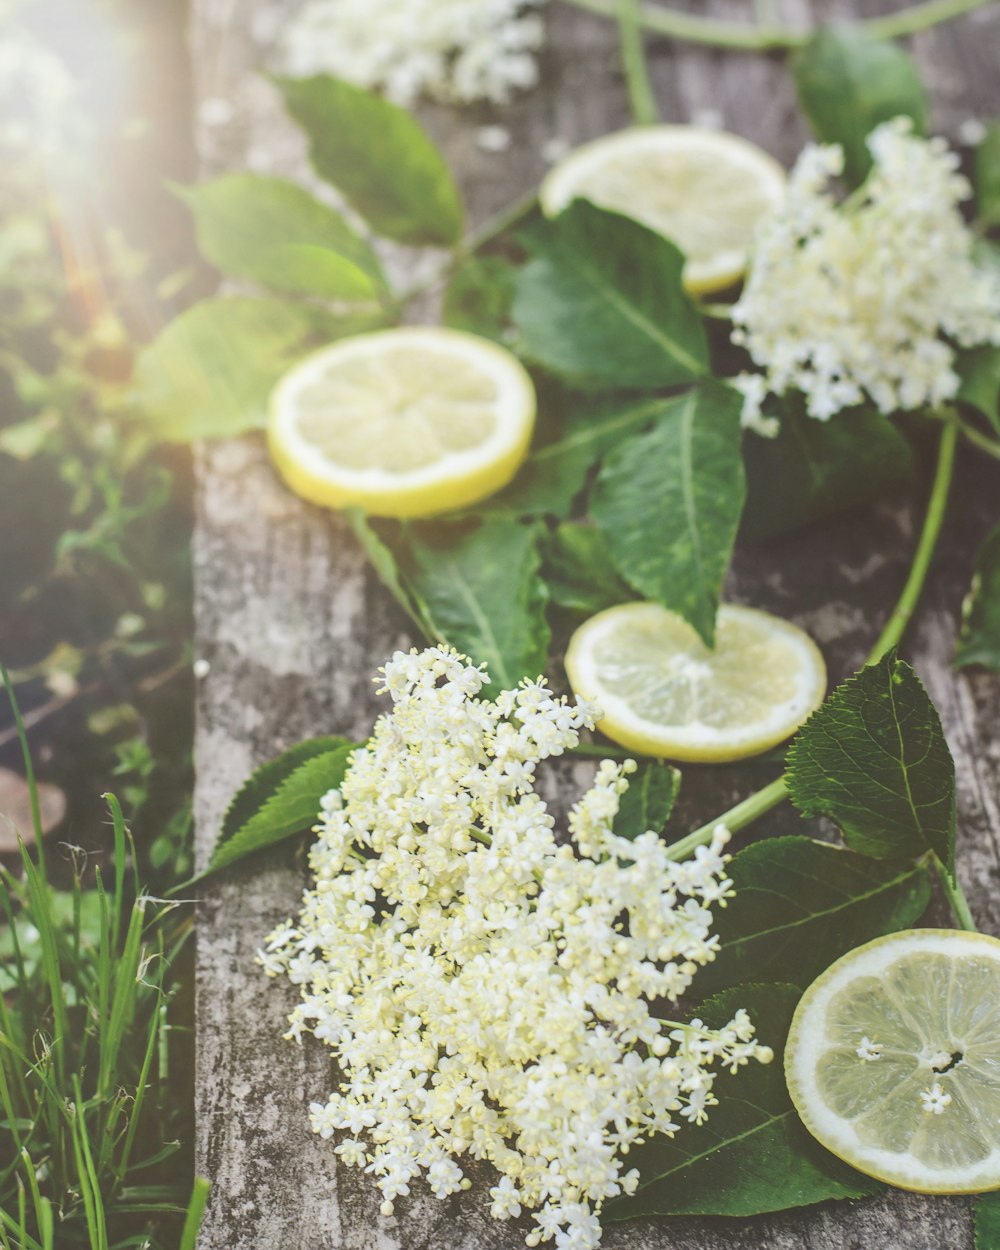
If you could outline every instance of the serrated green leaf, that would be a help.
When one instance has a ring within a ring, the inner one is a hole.
[[[326,74],[308,78],[276,78],[291,116],[304,130],[309,140],[311,161],[318,175],[336,187],[379,234],[404,243],[449,246],[460,240],[464,215],[459,192],[442,155],[416,120],[407,111],[373,94]]]
[[[763,840],[735,854],[726,870],[736,892],[726,908],[716,913],[714,929],[722,946],[715,960],[698,973],[697,986],[701,992],[714,992],[748,980],[788,982],[804,988],[839,956],[871,939],[916,924],[930,899],[930,878],[926,868],[909,862],[877,861],[804,837],[788,836]]]
[[[988,227],[1000,226],[1000,121],[995,121],[987,127],[986,134],[976,150],[974,178],[977,218]]]
[[[1000,1191],[976,1196],[974,1206],[974,1226],[975,1250],[1000,1250]]]
[[[805,816],[829,816],[840,826],[849,847],[874,858],[915,859],[931,849],[954,874],[955,770],[937,711],[913,669],[892,652],[842,683],[800,729],[789,751],[786,781],[792,801]]]
[[[232,174],[199,186],[176,189],[194,216],[199,248],[208,261],[227,274],[256,281],[280,291],[291,291],[332,299],[373,301],[386,286],[379,262],[368,245],[335,210],[322,203],[301,186],[283,179],[245,172]]]
[[[963,609],[963,619],[954,664],[959,667],[978,664],[1000,671],[1000,524],[988,534],[978,551],[971,589]]]
[[[723,1027],[741,1007],[747,1009],[761,1041],[775,1049],[775,1059],[767,1066],[753,1061],[734,1075],[719,1074],[714,1089],[720,1103],[710,1109],[706,1124],[682,1126],[674,1138],[657,1136],[629,1152],[628,1163],[640,1171],[639,1189],[634,1196],[613,1199],[604,1208],[605,1219],[620,1220],[651,1215],[721,1215],[742,1217],[809,1205],[833,1198],[856,1198],[880,1191],[880,1183],[856,1172],[820,1146],[800,1122],[785,1088],[781,1057],[791,1017],[801,992],[792,985],[743,985],[707,1001],[696,1013],[709,1027]]]
[[[956,354],[955,368],[960,378],[960,385],[957,395],[958,400],[974,408],[987,419],[996,433],[1000,435],[1000,348],[988,345],[960,351]]]
[[[500,256],[473,256],[462,262],[445,289],[442,311],[442,322],[447,326],[480,335],[506,345],[511,325],[510,316],[518,268]]]
[[[556,420],[557,431],[536,444],[510,484],[486,502],[484,511],[515,516],[566,516],[586,482],[592,468],[604,454],[629,434],[644,428],[663,411],[664,402],[657,398],[628,402],[620,400],[586,403],[576,396],[571,400],[571,410]]]
[[[519,274],[512,314],[526,354],[552,372],[573,380],[620,389],[668,386],[696,379],[707,371],[707,349],[702,321],[680,281],[684,257],[669,241],[634,221],[581,200],[536,229],[532,237],[534,256]]]
[[[477,663],[485,661],[491,678],[490,693],[515,687],[523,677],[535,678],[545,672],[549,635],[545,612],[547,595],[539,575],[541,527],[501,518],[488,518],[478,524],[416,522],[405,527],[406,557],[405,570],[406,584],[436,639],[446,641]]]
[[[607,457],[591,496],[591,512],[606,537],[618,571],[637,591],[682,615],[711,647],[720,591],[729,564],[745,494],[745,477],[741,453],[740,396],[732,389],[713,380],[666,404],[652,431],[628,440]]]
[[[202,876],[220,871],[255,852],[274,845],[311,827],[316,821],[322,797],[330,790],[339,786],[355,749],[355,744],[347,744],[334,750],[315,755],[299,764],[273,787],[273,791],[248,818],[214,848],[208,867]]]
[[[915,462],[909,442],[884,415],[865,409],[839,414],[836,421],[820,422],[786,406],[777,438],[769,439],[746,433],[743,452],[747,476],[747,497],[741,534],[750,539],[766,538],[843,511],[852,511],[912,482]]]
[[[880,124],[902,114],[912,118],[916,134],[926,134],[928,114],[925,90],[913,60],[895,43],[875,38],[857,26],[823,28],[793,56],[791,66],[801,106],[821,142],[840,144],[845,153],[845,179],[854,186],[862,182],[873,164],[865,142],[871,131]]]
[[[634,596],[629,586],[618,576],[604,532],[594,526],[576,522],[564,522],[557,527],[545,545],[543,572],[551,601],[561,607],[590,616],[606,608],[630,601]]]
[[[618,812],[614,821],[614,834],[632,840],[649,831],[660,833],[668,821],[680,790],[682,778],[678,769],[657,761],[642,763],[629,779],[629,787],[621,797]]]
[[[130,400],[140,416],[151,424],[159,436],[172,442],[231,436],[265,425],[267,400],[274,385],[283,373],[314,346],[358,324],[338,322],[317,310],[277,299],[210,298],[187,309],[138,354]]]

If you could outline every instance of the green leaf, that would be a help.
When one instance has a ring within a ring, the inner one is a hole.
[[[959,667],[980,664],[1000,672],[1000,524],[988,534],[978,552],[970,593],[963,608],[963,620],[954,664]]]
[[[130,400],[161,437],[174,442],[233,435],[265,425],[267,399],[280,376],[318,341],[319,334],[328,339],[335,326],[331,319],[303,306],[276,300],[239,297],[208,299],[190,307],[164,329],[138,356]]]
[[[591,469],[603,455],[630,433],[642,429],[663,411],[663,400],[656,398],[626,403],[620,399],[588,404],[575,395],[569,401],[569,412],[557,416],[555,432],[544,432],[510,484],[487,502],[482,511],[517,516],[566,516],[586,482]]]
[[[375,95],[328,75],[306,78],[276,78],[290,114],[308,135],[312,163],[318,175],[336,187],[379,234],[408,244],[450,246],[459,240],[463,226],[463,210],[459,192],[441,153],[415,119],[403,109]]]
[[[630,587],[618,576],[604,532],[594,526],[576,522],[564,522],[559,525],[545,545],[543,575],[549,590],[550,600],[560,607],[587,615],[591,615],[606,608],[631,601],[634,597]]]
[[[860,853],[878,858],[914,859],[931,849],[954,874],[955,770],[938,714],[914,670],[892,653],[843,682],[801,728],[790,748],[786,780],[791,800],[805,816],[829,816],[839,825],[848,844]]]
[[[660,761],[640,764],[638,770],[630,776],[628,789],[621,798],[614,824],[614,831],[616,835],[632,840],[649,830],[660,834],[667,823],[679,793],[682,779],[680,771]]]
[[[630,439],[607,457],[592,494],[591,511],[606,537],[619,573],[639,592],[684,616],[711,647],[721,586],[729,564],[745,494],[745,478],[741,455],[740,396],[730,388],[712,380],[666,404],[652,431]]]
[[[387,286],[378,261],[369,247],[336,211],[325,205],[300,186],[283,179],[248,173],[236,173],[203,185],[175,189],[194,214],[199,249],[210,262],[226,274],[259,282],[278,290],[297,292],[331,299],[372,300]]]
[[[928,114],[925,90],[914,62],[897,44],[873,37],[857,26],[823,28],[793,56],[791,66],[801,106],[821,142],[840,144],[844,151],[846,180],[852,184],[862,183],[872,164],[865,140],[871,131],[880,124],[902,114],[913,119],[916,134],[926,134]]]
[[[977,218],[988,227],[1000,226],[1000,121],[995,121],[988,126],[985,136],[976,151],[974,177]]]
[[[395,553],[390,545],[384,541],[364,512],[354,507],[344,509],[344,516],[384,586],[425,635],[433,635],[433,627],[422,615],[420,605],[416,602],[406,586],[404,577]]]
[[[1000,1250],[1000,1191],[976,1196],[974,1206],[974,1226],[975,1250]]]
[[[524,677],[535,678],[545,672],[549,635],[545,613],[547,594],[539,576],[541,527],[501,518],[488,518],[478,525],[417,522],[406,527],[406,584],[435,638],[450,644],[477,663],[485,661],[491,678],[490,692],[513,687]]]
[[[930,880],[927,868],[908,862],[877,861],[805,837],[787,836],[759,841],[734,855],[727,869],[736,893],[725,909],[717,912],[714,927],[722,948],[714,961],[697,974],[698,991],[713,992],[749,980],[789,982],[804,988],[839,956],[871,939],[916,924],[930,899]]]
[[[632,220],[580,200],[533,232],[531,245],[536,254],[519,275],[512,313],[527,355],[554,373],[582,382],[618,388],[668,386],[692,380],[707,371],[707,351],[702,320],[680,282],[684,256],[666,239]]]
[[[507,345],[511,320],[510,315],[518,268],[500,256],[473,256],[463,261],[446,288],[443,301],[442,318],[445,325],[479,335]]]
[[[223,834],[213,851],[208,867],[201,876],[217,872],[257,851],[274,845],[307,829],[315,823],[323,795],[340,785],[356,746],[348,743],[305,759],[273,786],[262,786],[261,794],[271,791],[243,822]],[[249,799],[237,797],[242,811],[250,809]]]
[[[839,414],[836,421],[822,422],[786,407],[777,437],[771,440],[749,433],[745,436],[743,452],[747,476],[747,497],[741,534],[750,539],[766,538],[843,511],[852,511],[912,482],[914,471],[914,457],[909,442],[885,416],[867,408]]]
[[[996,433],[1000,435],[1000,347],[986,345],[956,352],[955,368],[961,380],[957,398],[975,409],[987,419]]]
[[[856,1198],[880,1191],[881,1184],[854,1171],[819,1145],[800,1122],[785,1088],[781,1057],[790,1022],[800,991],[791,985],[748,985],[731,990],[703,1004],[697,1015],[713,1028],[724,1026],[742,1006],[756,1024],[759,1040],[775,1049],[775,1059],[766,1066],[753,1061],[734,1075],[720,1073],[713,1088],[719,1099],[703,1125],[683,1125],[674,1137],[657,1136],[629,1152],[628,1163],[640,1171],[639,1189],[633,1197],[614,1198],[603,1208],[606,1219],[619,1220],[651,1215],[721,1215],[742,1217],[803,1206],[835,1198]]]

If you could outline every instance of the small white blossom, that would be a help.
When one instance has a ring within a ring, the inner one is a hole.
[[[921,1091],[920,1096],[923,1112],[940,1115],[952,1101],[951,1095],[945,1092],[939,1083],[935,1082],[929,1090]]]
[[[744,291],[732,310],[734,342],[745,347],[755,363],[764,370],[763,382],[745,374],[735,381],[744,396],[744,423],[767,434],[774,430],[760,413],[765,394],[803,393],[809,415],[821,420],[868,400],[884,413],[936,406],[955,397],[960,382],[954,367],[954,348],[1000,342],[1000,279],[973,264],[973,238],[957,207],[971,192],[958,170],[958,158],[939,137],[926,140],[913,136],[909,119],[899,118],[877,127],[867,139],[874,166],[862,188],[843,203],[836,202],[829,182],[842,171],[843,157],[839,147],[807,147],[792,172],[785,204],[764,224],[756,242]]]
[[[334,1048],[342,1080],[326,1102],[310,1106],[311,1127],[324,1138],[347,1131],[337,1150],[343,1160],[375,1176],[386,1216],[419,1175],[441,1199],[469,1185],[458,1159],[468,1156],[492,1163],[500,1178],[489,1191],[491,1215],[502,1220],[534,1212],[528,1244],[591,1250],[600,1243],[600,1208],[609,1197],[635,1191],[639,1173],[622,1167],[629,1148],[655,1131],[673,1135],[685,1119],[700,1124],[715,1104],[715,1072],[771,1059],[742,1009],[723,1029],[664,1021],[649,1010],[652,999],[676,1001],[717,951],[710,906],[729,896],[725,826],[687,862],[673,862],[669,848],[651,831],[629,842],[614,833],[614,819],[635,764],[604,761],[569,817],[572,845],[556,840],[553,819],[534,789],[536,764],[571,748],[601,714],[595,704],[558,699],[541,681],[526,681],[492,701],[480,697],[487,675],[447,648],[396,654],[380,678],[395,707],[378,721],[368,745],[355,751],[340,788],[324,797],[309,862],[316,879],[297,920],[272,932],[259,959],[269,974],[281,971],[300,988],[301,1000],[290,1016],[289,1038],[308,1030]]]
[[[880,1059],[884,1048],[883,1044],[872,1041],[867,1035],[861,1037],[861,1040],[855,1052],[863,1061],[875,1061]]]
[[[454,104],[484,100],[503,105],[517,92],[535,85],[538,76],[536,54],[543,44],[544,28],[538,9],[545,0],[306,0],[281,32],[281,52],[286,70],[299,76],[328,71],[364,88],[383,90],[390,99],[407,106],[423,95]]]

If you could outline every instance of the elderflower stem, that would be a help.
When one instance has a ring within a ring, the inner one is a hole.
[[[921,593],[941,529],[953,474],[957,428],[953,423],[943,425],[939,445],[937,466],[922,530],[905,586],[890,617],[869,654],[867,664],[875,663],[900,641]],[[777,806],[789,796],[784,775],[671,846],[671,858],[685,858],[697,847],[709,842],[717,825],[722,822],[732,833],[742,829]]]
[[[733,22],[685,13],[654,4],[646,4],[639,9],[639,21],[647,30],[676,39],[737,50],[751,51],[792,50],[805,44],[813,34],[812,30],[794,31],[782,26]],[[890,39],[911,35],[984,6],[991,0],[926,0],[898,13],[858,23],[872,37]],[[567,0],[577,7],[602,16],[614,17],[616,0]]]
[[[1000,459],[1000,441],[991,438],[965,422],[959,422],[962,434],[975,446],[996,459]]]
[[[651,85],[643,45],[643,34],[640,22],[639,0],[617,0],[617,15],[620,47],[633,121],[637,126],[654,125],[658,119],[658,111]]]
[[[970,932],[978,932],[968,901],[957,879],[953,879],[939,856],[934,854],[931,861],[936,870],[943,889],[955,918],[960,928]]]

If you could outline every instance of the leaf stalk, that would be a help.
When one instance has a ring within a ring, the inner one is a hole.
[[[658,111],[650,80],[644,49],[639,0],[617,0],[617,16],[621,57],[629,98],[633,121],[638,126],[654,125],[658,120]]]

